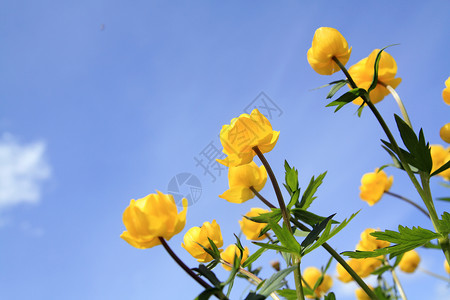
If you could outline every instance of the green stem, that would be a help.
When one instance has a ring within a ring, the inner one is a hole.
[[[264,166],[271,181],[278,201],[284,222],[287,227],[292,234],[292,232],[289,219],[290,215],[291,214],[288,214],[286,206],[284,202],[282,194],[279,186],[275,176],[268,162],[258,147],[259,146],[256,146],[252,148],[259,158]]]
[[[430,271],[419,267],[418,270],[424,273],[439,279],[446,281],[448,283],[450,283],[450,279],[447,277],[445,277]]]
[[[211,289],[214,287],[212,287],[206,282],[192,271],[172,250],[167,243],[164,238],[160,237],[158,238],[165,249],[169,254],[182,269],[195,280],[206,289]],[[224,300],[228,300],[228,298],[222,293],[223,292],[219,290],[215,292],[215,296],[219,299]]]
[[[301,280],[301,275],[300,262],[299,260],[295,262],[294,263],[294,267],[295,265],[296,269],[294,269],[295,277],[295,283],[297,295],[297,300],[303,300],[305,299],[302,285]]]
[[[391,269],[392,276],[395,283],[397,287],[401,297],[403,300],[407,300],[407,299],[406,295],[402,286],[394,269]]]
[[[388,191],[383,192],[385,193],[392,196],[404,201],[412,205],[419,210],[424,214],[430,219],[430,216],[427,211],[417,204],[411,200],[395,193]]]
[[[419,194],[427,209],[436,232],[442,234],[439,227],[439,219],[436,213],[431,195],[429,184],[429,174],[424,174],[423,171],[420,175],[422,184],[422,187],[404,157],[396,141],[384,120],[374,105],[370,100],[368,94],[362,94],[361,97],[370,109],[381,126],[393,148],[394,152],[397,154],[402,166]],[[448,237],[449,236],[443,237],[438,240],[448,262],[450,263],[450,243]],[[341,69],[347,78],[352,88],[357,88],[357,86],[343,64],[335,57],[332,58]]]
[[[245,269],[241,267],[239,267],[238,271],[242,274],[246,276],[250,279],[253,280],[255,285],[259,285],[262,281],[261,279],[254,274]],[[226,261],[222,259],[221,258],[221,263],[226,265],[231,268],[233,268],[233,264],[229,263]],[[274,292],[269,295],[275,300],[280,300],[280,299],[275,292]]]
[[[334,259],[341,264],[343,268],[347,271],[359,286],[373,299],[378,299],[374,293],[362,279],[347,263],[327,242],[321,245],[329,254],[333,256]],[[297,227],[303,231],[312,231],[310,229],[296,219],[291,217],[290,221]],[[269,208],[277,208],[256,191],[252,190],[259,199],[266,204]]]

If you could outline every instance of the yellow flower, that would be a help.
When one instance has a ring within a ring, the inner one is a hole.
[[[381,171],[377,172],[379,170],[377,169],[372,173],[368,173],[364,174],[361,180],[360,193],[360,198],[365,201],[371,206],[372,206],[379,201],[385,192],[389,190],[393,182],[393,177],[391,176],[388,178],[385,172]]]
[[[389,242],[381,240],[379,240],[375,237],[369,234],[378,230],[372,228],[368,228],[362,232],[360,237],[361,239],[356,248],[357,250],[364,251],[371,251],[382,248],[388,247],[390,244]]]
[[[395,78],[397,71],[397,65],[393,57],[384,51],[383,51],[379,62],[378,79],[377,86],[369,94],[371,100],[373,104],[380,102],[389,92],[385,86],[389,84],[392,88],[396,88],[401,82],[401,78]],[[380,49],[375,49],[368,57],[361,60],[350,68],[348,70],[351,76],[358,87],[368,90],[372,82],[374,73],[374,65],[376,57]],[[353,101],[354,104],[360,105],[364,102],[360,97]]]
[[[208,238],[212,240],[218,249],[223,246],[223,241],[221,232],[220,227],[214,219],[211,223],[205,221],[201,227],[193,227],[189,229],[186,233],[184,237],[184,244],[181,246],[186,249],[198,262],[208,262],[212,260],[212,256],[207,253],[200,245],[208,249],[212,249]]]
[[[251,162],[247,164],[229,168],[228,176],[229,182],[229,189],[218,197],[225,199],[230,202],[235,203],[242,203],[255,197],[255,194],[249,189],[252,187],[259,192],[264,186],[267,180],[267,174],[266,170],[264,166],[258,167],[255,162],[251,161]]]
[[[446,123],[440,130],[440,135],[441,139],[447,143],[450,143],[450,123]]]
[[[334,57],[338,58],[343,65],[347,63],[350,57],[351,51],[348,47],[348,43],[337,29],[326,27],[320,27],[315,32],[312,43],[312,47],[307,51],[307,59],[312,68],[318,73],[322,75],[330,75],[340,70],[339,66],[331,59]]]
[[[322,274],[322,272],[318,269],[314,267],[308,267],[303,271],[302,275],[302,279],[307,283],[310,288],[314,288],[314,287],[316,283],[319,279]],[[322,283],[316,288],[314,292],[315,296],[313,295],[306,295],[307,298],[309,298],[313,299],[317,297],[321,297],[331,288],[333,284],[333,280],[332,279],[329,275],[325,274]],[[302,286],[306,286],[304,282],[302,282]]]
[[[221,258],[225,261],[233,265],[235,257],[240,255],[240,251],[238,247],[234,244],[230,244],[221,254]],[[241,265],[245,262],[249,255],[249,251],[248,247],[244,247],[244,251],[242,252]],[[222,263],[222,267],[229,272],[232,268],[227,265],[223,264]]]
[[[150,194],[143,198],[136,200],[132,199],[129,206],[125,210],[123,214],[123,222],[127,230],[122,233],[121,237],[131,245],[137,248],[142,249],[150,248],[155,246],[161,244],[159,237],[169,240],[184,228],[186,220],[187,204],[187,200],[183,198],[183,211],[178,213],[176,204],[172,195],[167,195],[157,191],[157,194]]]
[[[343,282],[346,283],[350,282],[354,279],[353,278],[345,269],[342,265],[338,263],[336,266],[336,268],[338,275],[338,279]],[[361,260],[357,259],[350,259],[345,261],[359,276],[359,272],[361,269]]]
[[[255,109],[249,114],[243,114],[237,118],[232,119],[230,125],[223,125],[220,134],[220,138],[223,148],[223,152],[228,156],[222,160],[217,159],[218,162],[228,167],[237,166],[250,163],[255,155],[256,153],[251,149],[257,145],[261,152],[264,153],[271,151],[274,147],[279,137],[279,132],[273,130],[271,125],[267,118],[256,109]]]
[[[450,160],[450,147],[447,147],[447,149],[444,149],[444,147],[440,145],[432,145],[430,146],[431,150],[431,155],[433,164],[432,171],[433,172],[439,168],[448,161]],[[444,171],[438,174],[438,175],[443,177],[446,180],[450,180],[450,169],[448,169]]]
[[[442,91],[442,95],[443,99],[446,104],[450,105],[450,76],[445,82],[445,84],[446,88]]]
[[[399,268],[404,272],[409,273],[413,273],[417,268],[421,260],[420,256],[419,255],[415,250],[412,250],[405,253],[404,254],[399,264]]]
[[[381,266],[381,261],[376,258],[366,258],[364,259],[351,259],[346,261],[349,266],[362,278],[364,278],[368,276],[380,266]],[[338,278],[341,282],[347,283],[353,280],[353,278],[344,268],[341,264],[337,264],[337,268]]]
[[[266,238],[267,236],[266,234],[259,237],[261,230],[268,224],[266,223],[260,223],[254,222],[244,217],[239,222],[242,231],[248,240],[262,240]],[[251,217],[255,217],[269,212],[270,211],[260,208],[253,208],[244,216]]]
[[[360,289],[355,290],[356,299],[359,300],[371,300],[371,298],[362,288],[358,288]],[[372,290],[373,290],[373,287],[370,285],[367,286]]]
[[[444,262],[444,266],[445,270],[449,275],[450,273],[450,267],[446,259]]]

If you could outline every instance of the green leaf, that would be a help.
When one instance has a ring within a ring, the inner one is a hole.
[[[290,289],[282,289],[277,291],[278,294],[283,297],[287,300],[297,300],[297,295],[296,290]]]
[[[413,130],[405,121],[395,114],[395,120],[401,136],[403,142],[406,147],[409,151],[408,159],[408,163],[414,166],[420,170],[429,174],[430,174],[432,167],[432,160],[429,145],[426,143],[422,128],[420,130],[418,139],[416,135]]]
[[[283,225],[283,227],[279,226],[279,225],[271,220],[269,220],[269,223],[270,227],[282,245],[288,249],[290,250],[286,252],[296,254],[300,253],[301,246],[293,236],[289,229]]]
[[[393,165],[398,168],[404,170],[404,169],[400,161],[397,157],[395,153],[391,150],[385,146],[382,145],[382,147],[385,151],[389,152],[388,153],[391,157],[393,161]],[[383,139],[382,141],[384,142]]]
[[[336,297],[334,293],[332,292],[328,293],[328,294],[324,296],[324,300],[336,300]]]
[[[393,268],[391,266],[387,265],[383,266],[382,266],[371,273],[373,275],[377,275],[375,276],[382,275],[384,272],[389,271]]]
[[[258,293],[267,297],[268,296],[273,292],[279,290],[284,284],[284,283],[283,279],[297,267],[293,266],[279,271],[271,276],[270,278],[266,280],[260,288]]]
[[[277,250],[275,251],[286,252],[290,252],[290,249],[286,248],[286,247],[273,244],[257,242],[251,242],[254,244],[266,249]]]
[[[443,219],[439,220],[439,227],[441,234],[446,235],[450,234],[450,215],[448,212],[444,212],[441,217]]]
[[[326,176],[327,172],[324,172],[317,177],[317,179],[313,176],[311,179],[309,184],[302,196],[299,206],[299,208],[306,210],[311,204],[316,197],[313,196],[316,192],[318,188],[322,183],[325,176]]]
[[[412,227],[412,229],[399,225],[398,232],[389,230],[373,232],[370,234],[380,240],[387,241],[395,245],[390,246],[385,248],[377,249],[373,251],[356,251],[354,252],[350,251],[341,253],[351,258],[360,258],[375,257],[389,254],[390,259],[394,257],[426,244],[432,240],[440,237],[441,235],[432,231],[418,227]]]
[[[251,217],[245,216],[244,217],[254,222],[259,223],[269,223],[270,220],[274,222],[278,222],[281,218],[281,210],[275,208],[271,210],[273,211],[267,213],[261,214],[258,216]]]
[[[300,208],[295,208],[291,210],[291,212],[295,217],[297,219],[308,224],[308,225],[312,226],[326,219],[326,217],[319,216],[313,213]],[[332,220],[332,223],[335,224],[339,223],[339,222]]]
[[[337,99],[331,102],[327,105],[325,106],[327,107],[338,106],[335,110],[336,113],[339,110],[344,106],[362,95],[362,94],[367,93],[364,89],[360,88],[356,88],[349,91],[342,95]]]
[[[263,253],[268,249],[266,248],[260,248],[250,256],[247,259],[242,266],[244,268],[245,268],[251,264],[259,258],[262,254]]]
[[[363,105],[362,103],[357,110],[357,113],[358,117],[362,117],[361,116],[364,108],[365,106],[363,101]]]
[[[310,252],[314,250],[322,245],[334,236],[340,231],[347,226],[352,219],[360,212],[358,211],[350,216],[349,218],[342,221],[342,223],[337,226],[335,226],[331,231],[331,222],[328,222],[328,223],[323,233],[316,242],[306,249],[304,251],[303,255],[305,255]]]
[[[388,47],[385,47],[379,51],[376,57],[374,64],[374,73],[372,82],[368,90],[369,94],[377,85],[378,81],[378,74],[379,64],[381,57],[381,53]]]
[[[211,288],[204,290],[201,294],[194,299],[195,300],[207,300],[217,292],[221,291],[220,289],[216,288]]]
[[[450,169],[450,160],[448,161],[442,166],[432,173],[430,176],[434,176],[448,169],[449,167]]]
[[[325,229],[329,222],[334,216],[336,214],[332,214],[334,215],[331,215],[319,223],[314,226],[310,233],[306,237],[301,244],[302,248],[305,248],[311,244],[317,239],[321,232]]]
[[[222,284],[221,283],[220,281],[213,272],[202,264],[200,264],[198,268],[193,268],[192,270],[202,275],[207,279],[214,285],[212,286],[218,287]]]
[[[442,198],[437,198],[437,200],[450,202],[450,197],[440,197]]]
[[[245,299],[246,300],[262,300],[267,298],[267,296],[265,296],[251,292],[250,292]]]
[[[330,99],[331,98],[344,86],[348,84],[348,80],[341,80],[333,82],[334,84],[330,90],[326,98],[326,99]]]

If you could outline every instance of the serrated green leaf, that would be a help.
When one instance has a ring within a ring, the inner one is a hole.
[[[441,234],[446,235],[450,234],[450,215],[448,212],[444,212],[441,217],[441,220],[439,220],[439,227]]]
[[[258,216],[251,217],[245,216],[243,216],[247,219],[257,223],[269,223],[270,220],[274,222],[278,222],[281,218],[281,210],[275,208],[271,210],[273,211],[267,213],[261,214]]]
[[[418,169],[429,174],[430,174],[432,167],[432,162],[429,145],[426,142],[423,133],[422,128],[419,133],[420,138],[417,137],[413,130],[405,121],[395,114],[394,117],[403,142],[406,147],[409,151],[409,156],[408,154],[406,158],[408,163],[412,165]]]
[[[314,226],[313,227],[310,233],[305,238],[302,242],[301,244],[302,248],[305,248],[312,244],[318,237],[322,231],[326,228],[329,222],[334,216],[336,214],[333,214]]]
[[[264,282],[264,283],[260,288],[258,292],[258,294],[263,295],[267,297],[268,296],[273,292],[280,289],[284,284],[284,283],[283,279],[297,267],[293,266],[288,268],[281,270],[274,274],[268,279]]]
[[[297,219],[308,224],[308,225],[312,226],[322,221],[327,218],[317,215],[313,213],[300,208],[293,208],[295,209],[291,209],[291,212],[294,216]],[[339,222],[332,220],[333,225],[334,224],[338,224]]]
[[[359,258],[376,257],[382,255],[387,255],[391,258],[424,245],[432,240],[440,237],[441,235],[432,231],[418,227],[412,227],[412,229],[399,225],[398,232],[389,230],[372,232],[371,235],[380,240],[388,241],[394,245],[385,248],[377,249],[373,251],[356,251],[354,252],[350,251],[341,253],[351,258]]]
[[[298,190],[294,191],[289,202],[287,206],[288,210],[289,210],[294,206],[298,205],[300,193],[300,189],[296,189]]]
[[[251,264],[259,258],[267,249],[268,248],[260,248],[256,251],[250,256],[245,261],[242,266],[244,268],[245,268]]]
[[[286,252],[296,254],[300,253],[301,246],[293,236],[288,228],[283,225],[283,227],[282,227],[276,223],[269,219],[269,223],[270,227],[282,245],[288,249],[290,250]]]
[[[339,110],[344,106],[362,95],[362,94],[367,93],[364,89],[360,88],[356,88],[349,91],[342,95],[337,99],[331,102],[327,105],[325,106],[327,107],[338,106],[335,110],[336,113]]]
[[[335,226],[331,231],[331,222],[328,222],[328,223],[323,233],[316,242],[306,249],[304,251],[303,255],[305,255],[310,252],[314,250],[322,245],[334,236],[340,231],[347,226],[352,219],[360,212],[358,211],[350,216],[349,218],[342,221],[342,223],[337,226]]]
[[[341,81],[336,81],[330,90],[327,96],[326,95],[326,99],[330,99],[331,98],[344,86],[348,84],[348,80],[339,80]]]
[[[311,179],[309,184],[302,196],[301,200],[298,206],[300,208],[306,210],[311,204],[315,198],[314,195],[316,192],[318,188],[322,183],[325,176],[326,176],[327,172],[324,172],[317,177],[317,179],[313,176]]]

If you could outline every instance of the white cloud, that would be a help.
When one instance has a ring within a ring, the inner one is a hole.
[[[41,195],[41,182],[50,177],[51,171],[50,167],[44,158],[44,155],[46,146],[44,142],[40,141],[28,144],[20,144],[14,136],[10,134],[3,134],[0,138],[0,209],[23,203],[38,203]]]

